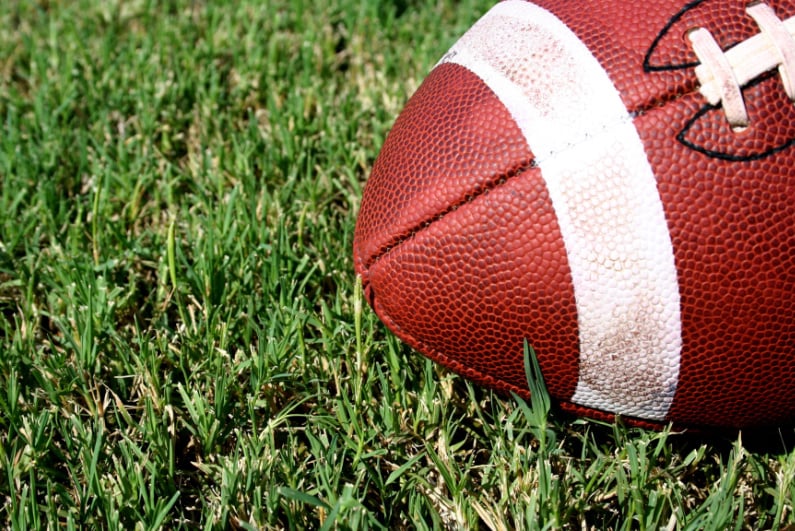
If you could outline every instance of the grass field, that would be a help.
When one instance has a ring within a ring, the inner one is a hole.
[[[650,432],[577,420],[547,410],[542,399],[527,405],[478,388],[432,364],[393,338],[363,303],[352,271],[351,240],[363,182],[395,115],[438,57],[492,2],[335,0],[329,4],[299,0],[5,0],[0,11],[0,298],[0,516],[9,528],[205,529],[342,528],[795,529],[795,455],[792,432],[710,437]]]

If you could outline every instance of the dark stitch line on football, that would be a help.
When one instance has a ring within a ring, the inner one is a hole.
[[[723,152],[709,149],[689,141],[686,135],[702,116],[709,112],[721,109],[721,105],[712,105],[708,104],[704,106],[687,121],[680,132],[676,136],[677,141],[689,148],[708,157],[733,162],[747,162],[760,160],[785,150],[795,145],[795,138],[792,138],[780,144],[742,156],[733,154],[729,152]],[[757,78],[743,87],[743,89],[752,88],[773,78],[778,78],[778,72],[775,70],[770,70]]]
[[[706,113],[721,108],[716,106],[705,106],[700,110],[688,121],[683,129],[676,135],[676,140],[688,148],[701,154],[708,157],[731,162],[748,162],[760,160],[791,148],[795,143],[795,138],[789,140],[781,144],[769,148],[765,150],[745,155],[734,155],[730,153],[713,150],[708,149],[692,142],[687,139],[687,134],[696,122]]]
[[[651,60],[652,56],[665,35],[669,32],[672,27],[682,19],[687,12],[697,7],[707,0],[695,0],[685,5],[678,13],[671,17],[666,25],[660,31],[650,46],[644,58],[643,67],[645,72],[670,71],[682,69],[692,68],[698,65],[698,62],[694,62],[681,64],[663,65],[652,65]]]
[[[375,263],[392,250],[412,238],[449,214],[500,187],[509,180],[539,166],[535,158],[517,165],[512,169],[504,173],[495,175],[496,179],[487,182],[466,195],[463,199],[451,205],[442,211],[419,223],[414,227],[402,234],[397,236],[380,248],[364,265],[364,270],[369,270]]]
[[[743,156],[736,155],[726,152],[711,150],[689,141],[686,134],[705,113],[721,110],[721,105],[713,105],[708,103],[703,106],[689,119],[685,123],[683,127],[675,136],[676,140],[686,147],[707,157],[732,162],[748,162],[762,159],[787,149],[795,145],[795,137],[777,145]],[[697,83],[689,83],[684,87],[688,92],[671,92],[657,99],[628,110],[630,116],[633,120],[680,100],[687,96],[694,94],[700,94]],[[745,90],[775,78],[779,78],[778,70],[774,69],[766,72],[742,87]]]

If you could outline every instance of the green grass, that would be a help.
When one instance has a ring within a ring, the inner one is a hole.
[[[607,529],[794,528],[795,466],[791,432],[767,445],[650,432],[571,419],[555,412],[547,418],[545,405],[497,397],[433,365],[392,337],[363,303],[352,271],[351,240],[363,182],[395,115],[438,57],[492,2],[340,1],[330,3],[281,0],[201,1],[6,0],[0,13],[0,378],[0,514],[9,528],[198,528],[538,528]]]

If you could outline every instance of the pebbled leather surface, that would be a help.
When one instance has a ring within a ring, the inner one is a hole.
[[[745,2],[709,0],[689,2],[665,0],[652,3],[537,1],[565,22],[589,48],[611,77],[634,121],[657,180],[674,251],[681,299],[683,341],[679,382],[669,419],[679,426],[739,427],[788,423],[795,419],[795,166],[795,105],[787,99],[776,71],[761,77],[743,90],[752,125],[741,134],[731,131],[720,108],[710,107],[699,93],[694,71],[697,61],[684,36],[693,27],[707,27],[724,49],[759,32],[745,12]],[[570,403],[578,372],[578,323],[564,245],[534,157],[509,113],[485,84],[461,66],[439,64],[411,99],[386,140],[366,187],[354,239],[354,260],[369,302],[387,326],[416,349],[468,378],[500,390],[527,393],[522,362],[522,338],[527,338],[537,351],[550,393],[568,410],[609,420],[611,413],[595,411]],[[794,2],[770,1],[781,18],[795,16]]]

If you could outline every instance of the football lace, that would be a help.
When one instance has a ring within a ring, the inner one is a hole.
[[[795,102],[795,17],[782,21],[771,7],[763,3],[756,3],[747,7],[746,11],[754,20],[760,29],[760,33],[724,51],[707,28],[698,28],[687,33],[693,49],[700,62],[695,71],[701,85],[700,91],[710,104],[722,107],[729,123],[735,132],[740,132],[749,126],[749,118],[741,88],[764,73],[778,68],[787,96]]]

